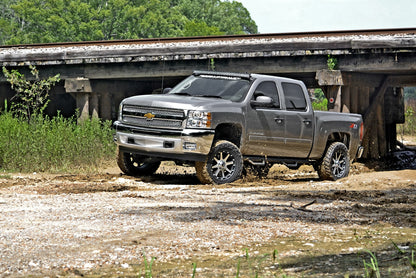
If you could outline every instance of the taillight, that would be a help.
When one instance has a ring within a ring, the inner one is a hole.
[[[360,141],[362,141],[364,136],[364,126],[363,121],[360,126]]]

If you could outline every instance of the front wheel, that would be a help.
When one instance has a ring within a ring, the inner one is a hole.
[[[159,167],[161,162],[158,160],[153,159],[149,157],[138,155],[133,153],[125,152],[118,150],[117,157],[117,163],[119,167],[125,174],[134,176],[137,175],[150,175],[156,172]]]
[[[215,143],[214,147],[213,147],[208,155],[207,159],[203,162],[196,162],[195,168],[197,176],[201,183],[210,183],[219,184],[230,183],[240,178],[242,173],[243,165],[243,161],[241,153],[238,147],[234,144],[228,141],[223,140]]]
[[[350,165],[349,152],[347,147],[343,143],[339,142],[334,142],[329,146],[321,163],[318,167],[318,171],[319,177],[323,180],[337,180],[345,177],[349,175]]]

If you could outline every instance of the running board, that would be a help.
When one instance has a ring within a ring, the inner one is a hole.
[[[297,169],[300,165],[307,164],[313,164],[313,160],[304,159],[282,158],[276,157],[272,157],[248,156],[244,158],[245,160],[246,161],[252,165],[257,166],[265,166],[269,164],[282,164],[292,169]]]
[[[261,159],[258,161],[253,161],[252,159],[248,159],[248,162],[253,165],[256,166],[265,166],[266,164],[266,159]]]

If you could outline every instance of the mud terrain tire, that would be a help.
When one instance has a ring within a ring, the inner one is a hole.
[[[148,157],[135,154],[121,151],[118,148],[117,155],[117,163],[121,171],[128,175],[136,176],[137,175],[151,175],[156,172],[159,167],[161,162]]]
[[[207,160],[203,162],[196,162],[195,167],[197,176],[201,183],[210,183],[219,184],[230,183],[240,178],[242,173],[243,167],[243,161],[241,153],[238,147],[234,144],[228,141],[223,140],[216,142],[208,155]]]
[[[319,176],[322,180],[337,180],[345,177],[349,175],[350,165],[349,152],[347,147],[343,143],[339,142],[334,142],[329,146],[321,163],[318,168],[318,172]]]

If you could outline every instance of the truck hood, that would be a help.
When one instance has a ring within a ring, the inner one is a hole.
[[[130,97],[123,100],[123,104],[146,106],[166,108],[181,109],[187,110],[194,109],[209,109],[212,107],[217,107],[223,104],[228,104],[233,103],[229,100],[226,100],[217,98],[207,97],[199,97],[167,94],[165,95],[143,95]]]

